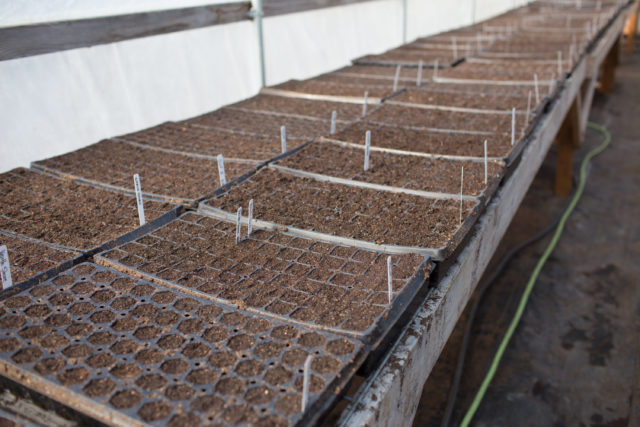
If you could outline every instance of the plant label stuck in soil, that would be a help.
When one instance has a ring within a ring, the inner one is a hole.
[[[253,223],[252,225],[253,219],[253,208],[254,202],[252,198],[249,202],[248,215],[248,227],[247,236],[251,236],[253,229]]]
[[[367,113],[368,92],[369,91],[365,91],[364,94],[364,100],[362,113],[362,117],[365,117]]]
[[[331,135],[334,135],[336,132],[337,110],[333,110],[331,116],[331,122],[330,131]]]
[[[388,288],[388,301],[389,305],[391,305],[392,299],[392,295],[393,291],[392,284],[393,279],[392,276],[392,260],[391,256],[387,256],[387,266]]]
[[[301,404],[301,411],[304,412],[308,404],[309,398],[310,380],[310,376],[312,356],[308,355],[305,361],[303,369],[303,390]]]
[[[371,131],[367,130],[365,134],[365,145],[364,166],[364,171],[367,171],[369,168],[370,147],[371,141]]]
[[[145,218],[143,201],[141,187],[139,174],[134,174],[134,183],[137,205],[138,213],[140,226],[144,226],[146,222]]]
[[[240,242],[241,238],[241,225],[242,207],[241,207],[237,209],[236,222],[236,235],[235,237],[237,245]]]
[[[399,65],[396,67],[396,71],[394,79],[393,87],[393,91],[394,93],[397,92],[400,75],[401,69],[401,65]]]
[[[218,169],[219,173],[220,186],[222,186],[226,185],[226,179],[224,165],[224,159],[222,153],[217,156]]]
[[[0,248],[0,276],[2,280],[2,288],[7,289],[13,286],[11,274],[10,270],[10,266],[8,252],[6,245],[2,245]]]
[[[286,126],[281,126],[280,130],[281,132],[281,149],[282,153],[285,153],[287,150],[287,143],[286,130]]]

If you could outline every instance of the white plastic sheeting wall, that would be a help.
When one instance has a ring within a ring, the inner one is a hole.
[[[105,138],[145,128],[166,121],[188,118],[253,95],[259,90],[260,76],[256,28],[252,21],[234,23],[0,62],[0,171],[27,165],[32,161],[68,152]],[[305,78],[346,65],[350,59],[369,53],[383,51],[402,43],[402,0],[380,0],[267,18],[263,21],[267,84],[274,84],[293,78]],[[65,19],[126,13],[176,6],[176,0],[114,1],[110,12],[104,9],[105,2],[94,0],[32,0],[30,4],[42,6],[42,11],[30,14],[4,5],[24,2],[1,2],[0,17],[13,25]],[[407,35],[409,40],[472,23],[472,0],[408,0]],[[500,13],[514,6],[513,0],[475,0],[477,20]],[[187,5],[210,4],[216,1],[190,0]],[[51,2],[59,7],[44,6]]]

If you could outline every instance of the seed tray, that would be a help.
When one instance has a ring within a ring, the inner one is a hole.
[[[456,93],[464,93],[476,96],[497,96],[509,98],[523,98],[526,100],[530,91],[532,95],[532,102],[535,102],[535,89],[533,84],[529,85],[500,85],[495,82],[487,83],[473,83],[467,81],[459,83],[434,82],[418,87],[414,87],[409,90],[414,91]],[[548,92],[548,85],[545,81],[540,81],[539,86],[541,98]],[[534,83],[532,78],[531,83]]]
[[[299,139],[308,139],[331,133],[331,118],[321,119],[285,114],[251,112],[228,108],[224,108],[189,120],[190,124],[216,129],[223,129],[275,137],[279,137],[281,133],[281,126],[286,126],[286,135]],[[337,122],[337,129],[344,127],[345,122]]]
[[[444,259],[475,220],[482,206],[476,201],[463,200],[462,221],[460,221],[460,200],[442,199],[431,199],[412,195],[320,181],[264,168],[245,181],[200,204],[200,211],[225,219],[233,218],[238,207],[247,204],[250,199],[254,199],[254,214],[260,227],[279,228],[295,234],[320,240],[375,250],[398,253],[422,253],[436,259]],[[419,231],[414,225],[418,223],[422,225]]]
[[[175,221],[130,243],[102,254],[97,258],[100,263],[113,266],[157,283],[178,288],[226,304],[236,306],[263,316],[276,318],[310,327],[358,337],[366,342],[378,323],[386,321],[389,311],[387,288],[386,256],[377,252],[318,242],[310,239],[285,235],[276,231],[259,229],[236,245],[235,238],[235,224],[195,213],[187,213]],[[405,293],[412,293],[423,283],[426,276],[423,256],[412,254],[394,255],[393,301]],[[422,279],[420,284],[411,280],[418,272]]]
[[[507,81],[524,82],[534,82],[533,72],[529,71],[516,71],[501,73],[500,74],[492,72],[476,71],[472,69],[453,69],[446,72],[442,72],[437,76],[441,78],[461,79],[478,80],[503,82]],[[537,73],[538,80],[546,82],[553,81],[560,77],[556,68],[547,67],[547,71]]]
[[[368,122],[420,128],[427,130],[433,129],[463,131],[472,132],[511,133],[511,114],[491,114],[438,110],[428,110],[395,105],[385,104],[368,116]],[[518,138],[524,121],[524,116],[516,115],[516,139]]]
[[[393,95],[393,83],[378,79],[376,80],[371,79],[367,80],[363,80],[358,78],[335,76],[331,78],[313,79],[305,81],[292,80],[273,87],[275,89],[309,95],[336,96],[356,97],[363,98],[366,91],[369,96],[382,99]]]
[[[181,154],[208,159],[215,159],[218,154],[223,154],[225,161],[234,159],[243,160],[265,161],[281,153],[281,144],[280,137],[228,131],[192,125],[187,121],[180,123],[168,122],[149,129],[115,138],[117,140],[125,141],[131,144],[137,144],[145,148],[154,149],[176,154]],[[296,138],[288,135],[288,147],[293,148],[303,143],[307,138]]]
[[[360,76],[380,79],[382,78],[393,81],[397,70],[397,66],[381,65],[351,65],[319,77],[328,76]],[[411,82],[416,83],[418,72],[418,67],[405,67],[401,67],[399,79],[401,81]],[[423,63],[423,75],[427,73],[427,69],[430,69],[432,73],[433,63]]]
[[[313,330],[233,309],[181,291],[150,283],[95,264],[83,263],[55,278],[5,299],[0,309],[0,322],[4,333],[0,341],[0,362],[3,376],[81,413],[107,424],[198,425],[215,421],[225,425],[298,425],[316,417],[345,385],[362,359],[363,345],[357,340],[320,330]],[[301,410],[302,367],[307,355],[312,355],[311,370],[310,404],[304,414]]]
[[[36,239],[26,238],[0,229],[0,244],[7,247],[13,286],[10,290],[4,290],[5,293],[14,292],[25,287],[31,286],[54,276],[61,271],[65,270],[85,260],[86,256],[79,252],[47,243]]]
[[[407,90],[387,102],[390,104],[403,105],[415,107],[425,106],[443,108],[478,110],[501,111],[510,111],[508,107],[515,108],[519,111],[526,111],[528,102],[527,97],[517,96],[510,96],[486,94],[482,93],[478,94],[462,92],[446,92],[442,90],[438,90],[437,84],[430,84],[422,88],[416,89],[412,88]],[[530,104],[530,109],[535,107],[535,98],[532,93]],[[427,89],[434,89],[432,92]]]
[[[215,159],[202,158],[148,149],[122,141],[106,140],[77,151],[32,164],[32,168],[57,175],[63,178],[81,181],[134,195],[133,174],[139,174],[144,195],[155,200],[164,200],[177,203],[191,203],[210,194],[220,186],[218,166]],[[225,164],[225,174],[228,181],[240,176],[255,167],[255,163],[231,161],[227,160]]]
[[[334,102],[304,99],[295,98],[262,94],[258,95],[231,106],[245,110],[252,110],[258,112],[265,111],[270,112],[299,115],[318,118],[331,121],[332,112],[336,111],[338,123],[349,122],[359,119],[362,115],[363,106],[359,103],[349,102]]]
[[[375,151],[370,153],[369,170],[363,171],[364,151],[363,146],[342,145],[330,142],[313,142],[294,154],[277,162],[278,166],[329,176],[410,190],[434,193],[432,197],[444,198],[448,196],[455,199],[459,197],[460,189],[461,167],[464,167],[464,186],[463,195],[468,196],[482,196],[489,187],[484,182],[484,163],[477,161],[465,161],[396,154],[387,152]],[[504,165],[502,162],[488,161],[488,179],[492,182],[501,178]]]
[[[366,120],[352,124],[335,135],[330,139],[352,144],[365,145],[365,134],[367,130],[371,131],[372,152],[379,149],[396,151],[399,155],[404,152],[417,153],[432,157],[470,158],[481,159],[484,155],[483,141],[488,140],[488,155],[492,158],[506,158],[511,150],[510,135],[489,133],[485,134],[479,134],[448,132],[438,132],[377,123]]]
[[[18,168],[0,175],[0,199],[2,206],[0,213],[0,228],[15,233],[62,246],[84,250],[95,248],[137,229],[139,223],[135,197],[69,181],[24,169]],[[146,219],[151,222],[176,209],[175,205],[145,200],[144,204]]]
[[[438,67],[453,67],[464,59],[465,51],[459,48],[458,57],[454,57],[451,49],[447,50],[433,51],[425,49],[413,49],[401,47],[376,55],[367,55],[356,59],[351,62],[355,65],[394,66],[400,65],[410,67],[418,67],[421,60],[425,64],[433,64],[438,60]]]

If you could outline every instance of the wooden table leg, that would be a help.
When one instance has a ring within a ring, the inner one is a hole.
[[[600,80],[600,91],[603,93],[608,94],[613,93],[615,81],[615,70],[618,64],[619,60],[620,42],[620,38],[618,38],[611,48],[604,61],[602,67],[602,72]]]
[[[629,19],[625,28],[625,34],[627,38],[626,41],[626,47],[625,51],[629,54],[633,52],[634,44],[634,40],[636,35],[638,18],[638,9],[640,6],[638,6],[629,18]]]
[[[576,97],[561,126],[556,137],[556,142],[558,146],[558,153],[554,189],[554,195],[566,197],[570,195],[572,184],[572,163],[574,150],[580,146],[581,135],[580,120],[580,98]]]

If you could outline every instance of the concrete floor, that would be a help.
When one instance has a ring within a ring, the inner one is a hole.
[[[630,55],[623,53],[616,75],[616,89],[610,96],[596,94],[590,120],[607,126],[612,135],[612,146],[593,160],[584,194],[569,222],[556,250],[545,266],[533,292],[524,315],[472,424],[478,426],[640,426],[640,51],[636,41],[636,51]],[[478,313],[468,352],[453,420],[455,425],[459,424],[475,393],[514,312],[523,289],[537,261],[549,242],[548,237],[524,250],[487,292]],[[567,199],[554,197],[551,190],[555,171],[555,149],[552,148],[501,244],[493,264],[511,248],[543,229],[564,209]],[[464,326],[460,321],[424,388],[414,426],[438,426],[444,410]],[[588,129],[574,161],[576,171],[584,154],[602,141],[601,135]]]

